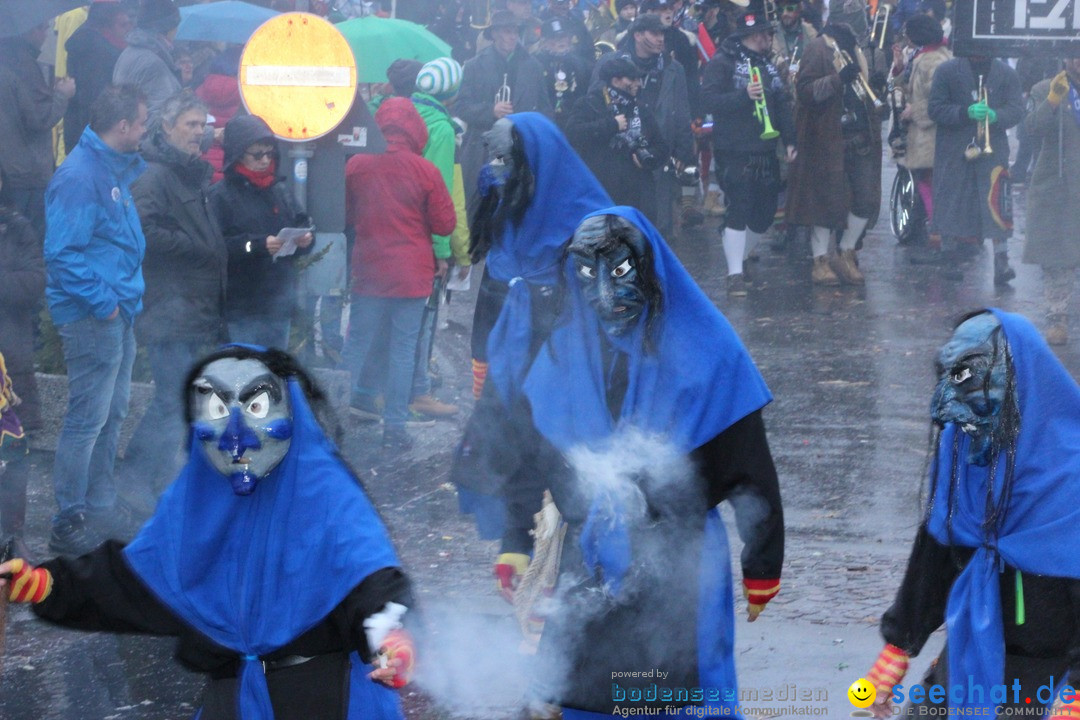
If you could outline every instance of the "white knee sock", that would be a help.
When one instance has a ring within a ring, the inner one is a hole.
[[[830,249],[832,240],[831,235],[831,229],[819,226],[814,226],[812,230],[811,243],[812,254],[815,258],[827,255]]]
[[[839,246],[841,250],[851,250],[855,249],[857,242],[863,231],[868,223],[868,219],[859,217],[849,213],[847,220],[847,226],[840,240]]]
[[[995,254],[1007,252],[1007,239],[992,239],[992,243],[993,251]]]
[[[747,241],[747,230],[733,230],[728,228],[723,231],[723,239],[722,243],[728,267],[728,275],[742,274]]]

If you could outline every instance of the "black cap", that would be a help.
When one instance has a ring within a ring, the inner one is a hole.
[[[904,26],[905,33],[910,41],[916,46],[921,47],[942,42],[943,38],[943,30],[939,22],[930,15],[919,14],[909,17]]]
[[[743,13],[736,18],[734,31],[732,32],[732,36],[739,38],[755,34],[761,32],[773,32],[774,28],[764,13],[760,13],[755,11],[749,11]]]
[[[483,29],[483,37],[489,40],[491,39],[491,32],[494,28],[503,27],[511,27],[518,30],[520,24],[516,15],[512,12],[508,10],[499,10],[492,14],[489,25]]]
[[[636,78],[640,78],[643,74],[634,61],[626,55],[622,54],[612,54],[601,60],[598,72],[600,80],[606,84],[613,78],[619,77]]]
[[[571,34],[571,30],[567,25],[564,19],[555,17],[544,21],[541,28],[541,36],[544,38],[553,38],[567,36]]]
[[[631,5],[637,5],[636,0],[616,0],[615,5],[616,12],[620,12],[624,7]]]
[[[665,33],[665,28],[661,20],[657,15],[650,13],[645,13],[637,17],[629,29],[630,34],[649,31],[659,33]]]

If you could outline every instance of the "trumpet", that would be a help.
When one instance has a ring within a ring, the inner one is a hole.
[[[891,5],[883,0],[878,4],[875,14],[871,31],[871,45],[875,37],[877,38],[877,45],[879,49],[883,49],[888,31],[889,16],[891,11]]]
[[[755,106],[754,113],[757,119],[763,126],[763,130],[760,135],[760,139],[765,140],[775,139],[780,133],[772,126],[767,104],[763,89],[762,97],[755,101]],[[750,76],[751,82],[761,84],[761,77],[759,68],[756,66],[751,66]]]
[[[965,150],[965,158],[968,160],[974,160],[984,155],[991,155],[993,152],[990,141],[990,124],[989,117],[987,117],[977,125],[976,135]],[[983,80],[983,76],[979,74],[978,83],[978,101],[988,105],[988,95]],[[981,140],[982,146],[978,145]]]
[[[511,89],[508,83],[508,74],[504,74],[503,82],[496,94],[495,98],[495,102],[498,103],[502,102],[507,103],[511,103]]]
[[[864,102],[870,102],[875,110],[879,111],[883,109],[884,104],[875,94],[860,69],[859,73],[852,86],[857,96]],[[847,52],[839,47],[831,37],[824,36],[825,42],[833,51],[834,55],[833,60],[835,69],[839,72],[845,67],[856,62]]]

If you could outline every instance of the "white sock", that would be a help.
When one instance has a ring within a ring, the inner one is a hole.
[[[847,226],[842,235],[839,245],[841,250],[851,250],[855,249],[857,242],[863,231],[868,223],[868,219],[859,217],[849,212],[847,220]]]
[[[723,233],[723,238],[722,243],[728,267],[728,276],[743,273],[743,264],[747,242],[747,230],[733,230],[727,227]]]
[[[744,259],[754,253],[758,246],[763,236],[762,234],[753,231],[748,228],[746,231],[746,245],[744,253]]]
[[[811,243],[812,254],[814,258],[824,256],[828,254],[832,242],[831,231],[828,227],[814,226],[812,230]]]
[[[992,245],[994,254],[1003,253],[1007,253],[1007,239],[992,239]]]

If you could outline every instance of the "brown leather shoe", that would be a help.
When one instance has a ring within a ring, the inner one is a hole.
[[[1067,326],[1063,323],[1054,323],[1049,326],[1045,333],[1046,342],[1050,345],[1055,346],[1062,346],[1068,344],[1068,331]]]
[[[414,398],[412,403],[408,406],[410,411],[433,418],[451,417],[457,414],[459,408],[455,405],[441,402],[431,395],[424,395]]]
[[[828,255],[823,255],[814,258],[811,278],[813,283],[817,285],[835,286],[840,284],[840,280],[830,265]]]
[[[856,250],[841,250],[839,254],[834,258],[832,265],[837,275],[846,283],[854,285],[863,285],[865,281],[864,277],[858,268],[856,260]]]

